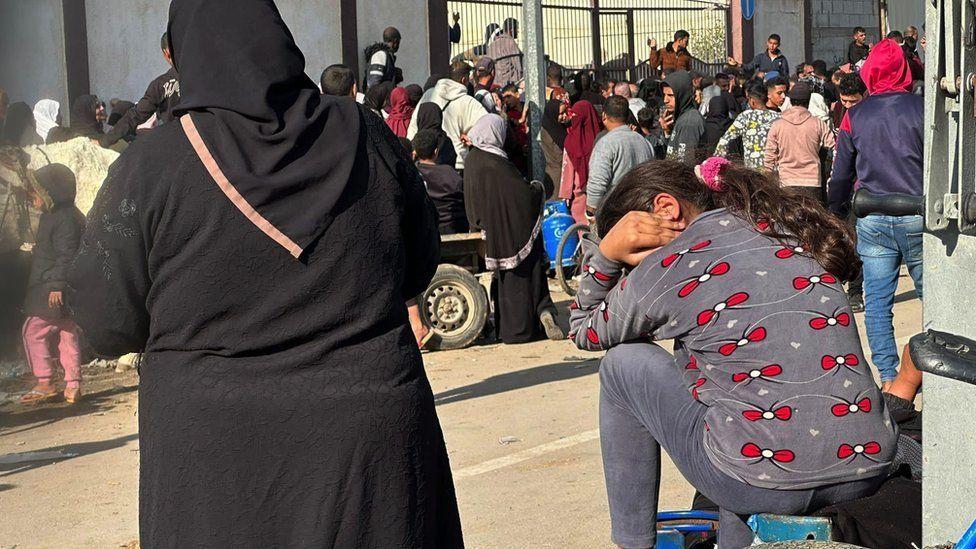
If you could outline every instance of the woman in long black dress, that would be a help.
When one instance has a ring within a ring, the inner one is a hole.
[[[422,360],[407,322],[405,301],[425,288],[439,261],[437,218],[419,176],[384,123],[347,98],[322,97],[304,72],[304,59],[272,0],[173,0],[168,34],[181,80],[181,118],[138,139],[114,164],[92,212],[71,280],[69,303],[95,349],[107,355],[144,351],[140,381],[140,534],[143,547],[461,547],[462,539],[449,463]]]
[[[464,185],[465,204],[469,221],[486,232],[486,267],[496,272],[497,299],[496,303],[498,335],[507,344],[530,342],[545,335],[554,340],[564,339],[564,335],[555,320],[555,309],[549,292],[547,274],[548,264],[541,235],[541,209],[544,198],[542,187],[529,185],[503,150],[507,129],[507,123],[498,115],[489,114],[482,117],[468,133],[472,148],[465,160]]]

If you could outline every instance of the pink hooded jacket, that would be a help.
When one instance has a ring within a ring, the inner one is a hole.
[[[812,115],[805,107],[793,106],[783,112],[782,116],[772,124],[767,138],[764,163],[767,170],[778,172],[782,186],[818,187],[821,183],[821,149],[832,150],[835,144],[834,134],[826,123]]]

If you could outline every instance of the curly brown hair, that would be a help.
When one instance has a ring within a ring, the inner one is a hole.
[[[677,161],[655,160],[637,166],[624,177],[605,200],[597,215],[598,232],[602,238],[629,211],[651,211],[655,197],[663,193],[674,196],[686,210],[699,213],[715,209],[724,208],[754,225],[764,221],[771,225],[766,234],[787,244],[791,241],[800,242],[810,255],[828,272],[844,280],[852,280],[860,273],[861,264],[856,248],[854,231],[847,223],[828,212],[821,203],[807,195],[780,185],[776,179],[764,173],[737,165],[730,165],[724,168],[722,176],[726,189],[720,192],[712,191],[699,180],[692,166]]]

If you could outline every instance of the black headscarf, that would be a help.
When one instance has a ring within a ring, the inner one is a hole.
[[[542,123],[542,127],[559,147],[563,150],[567,132],[566,127],[558,121],[559,107],[563,104],[561,100],[551,99],[546,102],[544,112]]]
[[[104,134],[103,130],[102,123],[97,120],[97,111],[100,104],[99,99],[93,95],[83,95],[76,98],[72,104],[71,111],[70,128],[74,137],[80,137],[97,138]]]
[[[382,111],[387,104],[389,100],[390,95],[395,87],[393,83],[389,81],[384,81],[369,88],[365,95],[363,105],[375,111]]]
[[[180,72],[181,100],[175,115],[188,115],[229,183],[263,218],[302,251],[320,236],[335,218],[334,208],[347,187],[361,140],[361,117],[355,102],[348,97],[323,96],[305,73],[305,60],[272,0],[172,0],[168,33],[176,68]],[[293,255],[299,256],[301,251],[290,248]]]
[[[410,84],[405,87],[408,93],[408,96],[412,106],[415,107],[419,104],[424,92],[423,88],[417,84]]]
[[[417,131],[431,130],[436,132],[439,136],[439,155],[436,163],[455,167],[457,156],[453,143],[443,130],[443,114],[440,107],[436,103],[428,102],[419,105],[416,111]]]
[[[35,130],[35,124],[33,112],[29,105],[23,102],[18,102],[9,105],[3,127],[3,141],[11,145],[22,147],[42,143]]]
[[[731,125],[733,121],[730,117],[730,111],[729,104],[725,97],[721,95],[712,98],[709,102],[708,112],[705,118],[705,142],[710,152],[714,150],[719,141]]]

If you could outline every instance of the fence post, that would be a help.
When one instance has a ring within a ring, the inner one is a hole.
[[[591,20],[593,59],[594,76],[597,78],[603,78],[600,76],[602,69],[602,59],[601,36],[600,13],[599,0],[592,0]]]
[[[626,24],[628,44],[628,78],[631,82],[635,82],[635,68],[637,64],[637,61],[635,49],[635,39],[634,35],[635,31],[634,24],[634,10],[629,8],[626,12]]]
[[[542,7],[541,0],[523,0],[523,17],[526,32],[525,39],[526,51],[524,57],[525,99],[529,114],[529,138],[531,150],[531,177],[541,182],[544,181],[546,164],[541,145],[541,128],[543,108],[545,101],[545,61],[544,57]]]

